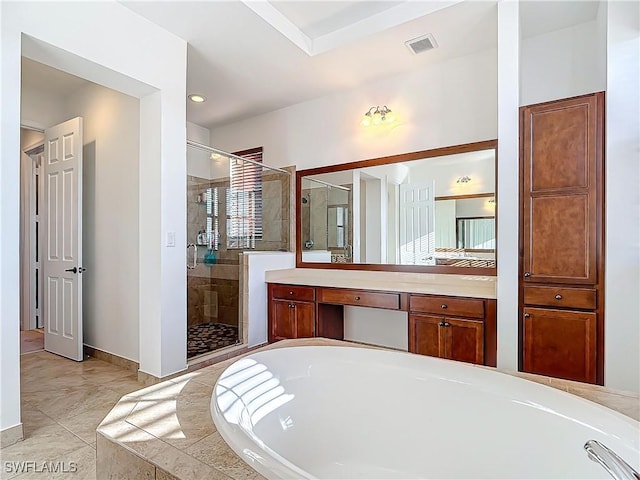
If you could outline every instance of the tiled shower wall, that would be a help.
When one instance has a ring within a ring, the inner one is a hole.
[[[194,270],[188,270],[187,287],[187,304],[188,326],[212,322],[238,326],[239,318],[239,290],[238,275],[229,275],[227,271],[223,278],[216,278],[216,273],[219,269],[200,266]],[[290,193],[291,179],[288,175],[274,172],[263,172],[262,181],[263,223],[263,238],[255,242],[257,247],[251,251],[288,251],[290,244]],[[226,191],[230,183],[228,178],[211,180],[188,175],[187,196],[187,243],[197,244],[198,231],[206,230],[207,211],[205,201],[198,202],[198,197],[203,198],[208,188],[218,188],[218,200],[220,243],[216,252],[217,262],[228,269],[235,265],[239,269],[239,254],[244,250],[238,249],[228,249],[226,239]],[[202,264],[207,250],[207,246],[198,246],[198,264]],[[186,256],[187,262],[192,262],[192,252],[190,249]]]

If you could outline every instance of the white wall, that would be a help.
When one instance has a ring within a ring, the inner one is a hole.
[[[229,125],[213,128],[211,132],[212,145],[227,151],[235,151],[260,145],[264,147],[263,162],[275,166],[295,165],[300,169],[340,163],[497,138],[496,98],[496,50],[489,50],[427,67],[418,71],[393,76],[336,94],[305,102]],[[389,126],[363,127],[358,123],[369,106],[386,103],[397,114],[397,120]]]
[[[0,431],[20,424],[19,347],[19,175],[20,75],[21,55],[141,99],[140,112],[141,141],[140,146],[140,239],[138,247],[140,258],[140,295],[138,308],[144,340],[140,342],[140,368],[160,377],[186,368],[186,269],[184,258],[186,243],[186,159],[185,154],[186,42],[145,20],[117,2],[44,2],[0,2],[1,44],[0,135],[0,278],[0,349],[2,388],[0,395]],[[176,231],[176,248],[165,248],[164,241],[167,231]]]
[[[423,182],[431,180],[435,180],[435,197],[443,196],[464,195],[495,192],[495,173],[496,169],[495,162],[495,157],[492,155],[482,160],[467,162],[456,162],[430,165],[428,160],[420,162],[408,163],[410,170],[410,182]],[[469,176],[472,180],[467,183],[457,183],[457,179],[463,176]]]
[[[606,90],[606,72],[600,49],[606,43],[598,24],[595,20],[567,28],[550,32],[546,34],[523,39],[520,57],[520,97],[521,105],[527,105],[599,91]]]
[[[640,131],[640,9],[638,2],[608,1],[608,48],[606,112],[606,176],[605,327],[605,386],[640,392],[640,296],[640,196],[638,188],[640,184],[640,164],[639,160]]]
[[[90,84],[67,98],[66,106],[67,118],[83,116],[83,266],[87,269],[83,275],[83,312],[84,344],[137,362],[139,358],[139,228],[139,128],[140,112],[138,99],[95,84]]]

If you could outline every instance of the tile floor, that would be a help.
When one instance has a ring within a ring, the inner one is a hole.
[[[30,330],[20,331],[20,353],[23,354],[33,352],[44,349],[44,334],[43,329],[36,329]]]
[[[0,451],[1,463],[0,479],[27,479],[34,478],[86,480],[96,478],[95,457],[96,427],[123,395],[144,387],[137,380],[137,374],[92,357],[82,362],[75,362],[44,351],[21,355],[21,385],[22,415],[25,439]],[[66,462],[67,471],[72,461],[77,465],[77,472],[57,473],[26,472],[22,473],[14,472],[20,461],[25,462],[36,462],[36,468],[42,470],[44,462]]]

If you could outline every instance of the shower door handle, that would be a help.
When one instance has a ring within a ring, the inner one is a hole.
[[[192,246],[194,250],[192,264],[187,263],[187,269],[195,269],[197,265],[197,248],[196,244],[192,243],[191,243],[187,245],[187,250],[189,250]]]

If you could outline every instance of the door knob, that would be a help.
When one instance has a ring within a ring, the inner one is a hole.
[[[71,272],[75,274],[76,272],[77,274],[78,269],[75,267],[74,267],[70,269],[66,269],[65,272]]]

